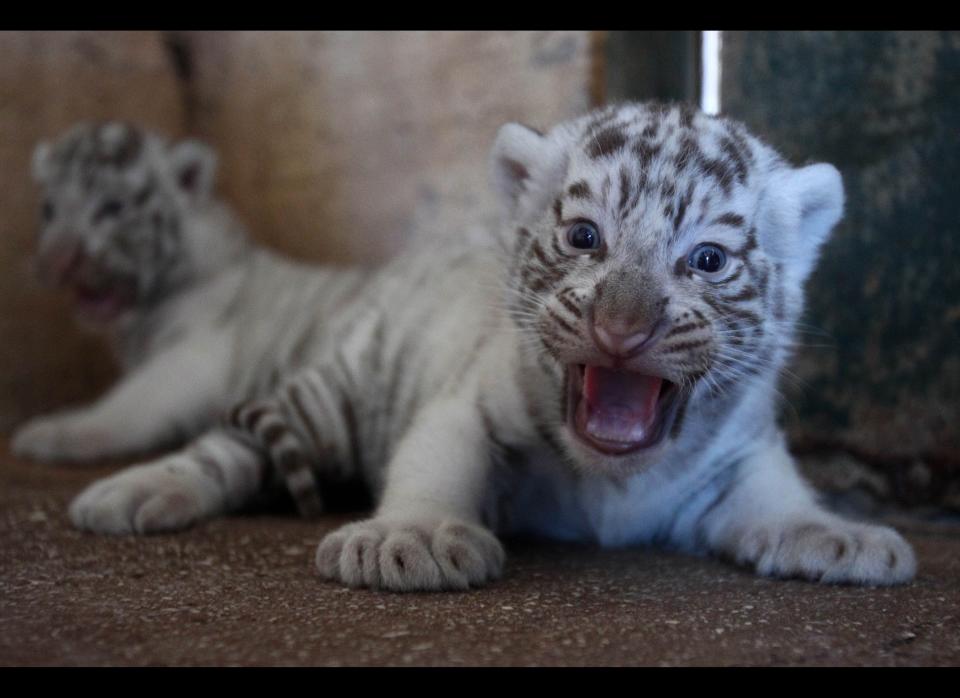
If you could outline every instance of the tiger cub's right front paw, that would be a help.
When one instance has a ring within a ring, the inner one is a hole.
[[[177,468],[175,464],[162,462],[132,467],[115,475],[96,481],[75,498],[69,508],[70,519],[77,528],[104,534],[143,534],[165,532],[184,529],[213,513],[211,503],[215,496],[201,478],[195,478]]]

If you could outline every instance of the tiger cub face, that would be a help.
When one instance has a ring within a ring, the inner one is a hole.
[[[76,126],[55,143],[41,143],[34,149],[32,174],[43,190],[40,227],[35,263],[39,276],[46,283],[73,291],[79,318],[88,324],[103,325],[158,299],[184,281],[190,266],[184,263],[184,228],[189,217],[209,200],[216,160],[210,149],[194,140],[171,144],[159,136],[120,122]]]
[[[699,113],[689,107],[629,104],[608,108],[542,133],[512,123],[502,128],[492,153],[492,174],[515,235],[508,302],[519,329],[545,358],[562,368],[565,384],[558,435],[581,466],[605,472],[627,473],[641,470],[664,458],[683,438],[704,438],[703,418],[695,429],[684,415],[728,412],[723,407],[763,381],[774,381],[785,360],[792,327],[802,309],[802,285],[813,266],[818,248],[842,214],[843,192],[839,172],[823,163],[795,169],[736,122]]]

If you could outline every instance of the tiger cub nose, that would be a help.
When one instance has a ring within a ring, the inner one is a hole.
[[[616,322],[594,322],[591,329],[594,341],[601,350],[611,355],[619,357],[627,357],[639,353],[646,348],[653,338],[656,327],[650,326],[640,328]]]

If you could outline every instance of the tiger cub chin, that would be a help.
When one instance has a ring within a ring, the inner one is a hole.
[[[506,213],[501,247],[460,249],[448,241],[398,259],[373,275],[355,302],[316,310],[321,329],[337,323],[336,340],[316,363],[288,379],[269,397],[240,404],[222,426],[177,453],[92,485],[70,507],[76,525],[105,533],[172,530],[228,510],[254,495],[267,472],[283,478],[304,513],[323,510],[323,478],[363,477],[379,501],[373,515],[328,534],[315,557],[321,575],[346,584],[399,590],[469,588],[500,576],[505,554],[495,535],[524,533],[612,546],[654,544],[726,557],[764,574],[832,582],[891,584],[909,581],[916,567],[912,548],[892,529],[847,521],[821,508],[798,474],[775,420],[778,376],[788,357],[803,299],[802,289],[825,239],[842,214],[843,192],[838,170],[824,163],[795,169],[736,122],[679,106],[632,104],[608,107],[542,133],[514,123],[502,127],[492,151],[492,179]]]

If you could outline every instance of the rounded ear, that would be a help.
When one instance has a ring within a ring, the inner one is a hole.
[[[773,174],[762,199],[758,219],[758,227],[762,246],[771,255],[785,262],[788,270],[802,282],[812,270],[821,246],[842,217],[844,202],[844,193],[841,175],[833,165],[821,163],[797,169],[787,169]]]
[[[41,142],[34,148],[31,163],[31,173],[34,180],[39,183],[45,182],[49,175],[51,151],[52,149],[48,142]]]
[[[490,175],[493,186],[505,210],[511,217],[516,216],[523,202],[532,208],[540,204],[538,195],[549,189],[555,174],[561,169],[562,156],[545,135],[531,128],[517,123],[509,123],[501,127],[493,147],[490,160]]]
[[[206,199],[212,192],[217,162],[216,154],[210,147],[199,141],[190,139],[178,143],[172,146],[168,153],[168,160],[174,183],[179,190],[189,198],[196,200]]]

